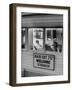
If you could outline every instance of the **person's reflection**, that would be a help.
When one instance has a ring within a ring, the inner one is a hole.
[[[34,48],[35,50],[42,49],[42,47],[37,39],[35,45],[34,43]]]
[[[54,49],[53,44],[53,40],[51,38],[47,38],[45,45],[45,49],[51,51],[55,50]]]

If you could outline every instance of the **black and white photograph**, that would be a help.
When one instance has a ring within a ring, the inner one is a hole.
[[[35,13],[37,14],[32,13],[29,13],[21,12],[21,76],[24,77],[42,76],[47,76],[58,75],[62,75],[63,73],[63,15],[59,14],[41,14]]]
[[[40,5],[22,4],[11,4],[10,9],[10,36],[10,50],[11,48],[10,55],[10,84],[15,86],[30,85],[37,85],[50,84],[65,83],[69,83],[70,81],[70,7],[60,6],[56,6]],[[12,16],[14,17],[11,17]]]

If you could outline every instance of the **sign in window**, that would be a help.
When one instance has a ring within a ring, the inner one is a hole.
[[[34,67],[45,69],[51,70],[55,70],[55,55],[45,54],[37,53],[33,53],[33,63]]]

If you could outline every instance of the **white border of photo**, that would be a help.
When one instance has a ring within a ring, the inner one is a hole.
[[[28,7],[30,8],[26,7],[17,7],[16,10],[16,23],[17,21],[16,28],[16,33],[17,31],[16,36],[16,46],[17,44],[16,49],[16,83],[32,83],[36,82],[34,83],[39,82],[50,82],[58,81],[62,81],[66,80],[64,81],[68,80],[68,11],[67,10],[59,9],[54,9],[46,8],[48,9],[44,8],[38,8]],[[49,76],[39,77],[41,76],[37,77],[21,77],[21,12],[37,13],[42,13],[46,14],[44,13],[49,14],[63,14],[63,75],[53,76]]]

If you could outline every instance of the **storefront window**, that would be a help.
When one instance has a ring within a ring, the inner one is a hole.
[[[27,28],[22,28],[22,49],[26,49],[27,48],[29,50],[42,50],[49,51],[62,52],[63,40],[63,32],[62,28],[29,28],[25,29]]]
[[[55,28],[46,28],[45,32],[46,30],[45,35],[45,50],[48,51],[62,52],[62,43],[63,45],[62,41],[63,43],[62,39],[63,37],[62,36],[63,34],[62,29],[57,28],[59,29]]]
[[[45,33],[45,50],[48,51],[53,51],[53,30],[49,29],[51,28],[46,28]]]
[[[33,31],[33,50],[42,50],[43,48],[43,29],[41,28],[34,28]]]

